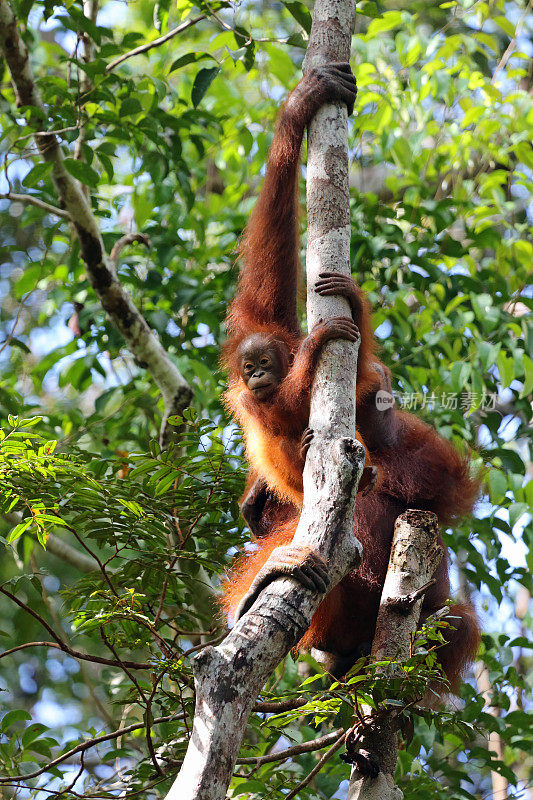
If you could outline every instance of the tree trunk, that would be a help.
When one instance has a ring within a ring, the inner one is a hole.
[[[423,596],[442,557],[442,550],[437,541],[437,517],[431,512],[408,510],[396,520],[389,564],[381,599],[371,655],[374,662],[402,660],[409,658],[412,639],[418,627]],[[347,800],[401,800],[403,794],[393,783],[398,751],[398,728],[396,719],[393,713],[384,716],[365,706],[363,713],[366,727],[359,738],[358,746],[370,754],[380,771],[376,777],[366,774],[364,769],[353,768]],[[380,667],[380,672],[389,671],[389,666]]]
[[[323,595],[315,595],[290,579],[278,579],[266,587],[248,613],[240,620],[220,646],[205,648],[195,659],[196,710],[192,734],[182,768],[166,800],[224,800],[248,718],[256,698],[271,672],[307,629]],[[316,434],[308,454],[304,474],[304,504],[294,542],[309,545],[325,559],[329,566],[330,589],[360,560],[360,548],[353,531],[357,485],[364,465],[364,450],[353,438],[355,427],[355,385],[358,343],[332,342],[327,345],[318,368],[312,395],[310,423]],[[320,271],[336,271],[349,275],[350,220],[349,215],[347,116],[344,104],[332,104],[322,108],[311,125],[308,156],[308,285],[312,287]],[[305,68],[349,59],[355,9],[354,0],[317,0]],[[309,325],[322,318],[350,313],[343,298],[320,298],[311,288],[308,299]]]

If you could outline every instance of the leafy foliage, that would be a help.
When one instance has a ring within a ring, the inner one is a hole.
[[[236,283],[235,247],[257,191],[279,103],[298,78],[310,21],[310,9],[301,2],[231,5],[227,2],[101,3],[96,23],[84,16],[81,1],[17,0],[15,6],[46,110],[45,118],[17,105],[1,62],[2,190],[57,206],[51,173],[30,142],[36,126],[59,132],[68,172],[87,188],[108,249],[132,228],[150,237],[151,250],[134,245],[121,253],[117,274],[195,393],[186,428],[176,419],[179,443],[163,454],[156,443],[163,407],[144,365],[134,360],[92,292],[68,220],[20,200],[0,199],[3,248],[0,254],[0,468],[1,606],[5,639],[0,673],[6,712],[0,722],[1,791],[14,792],[13,776],[41,773],[22,782],[31,796],[108,797],[120,790],[139,798],[163,797],[185,751],[193,710],[190,656],[224,629],[212,596],[232,554],[249,540],[235,504],[243,485],[239,442],[221,404],[218,362],[224,313]],[[486,630],[476,677],[470,675],[451,711],[419,711],[412,700],[431,679],[439,621],[416,644],[410,662],[389,667],[386,682],[366,663],[343,684],[331,684],[309,656],[285,659],[264,689],[263,700],[300,701],[295,709],[253,713],[242,756],[259,756],[355,724],[354,701],[395,708],[406,719],[397,777],[406,798],[481,798],[490,793],[493,770],[504,776],[515,794],[531,783],[531,617],[526,604],[532,590],[530,448],[533,376],[530,272],[533,119],[530,10],[521,2],[454,0],[437,5],[362,1],[358,8],[353,64],[360,89],[352,125],[352,271],[371,299],[384,358],[393,372],[398,402],[424,416],[459,447],[473,446],[486,466],[487,486],[473,521],[445,533],[454,557],[457,590],[473,592]],[[325,751],[309,751],[280,762],[237,765],[233,797],[281,797],[308,775]],[[330,798],[350,771],[336,753],[298,797]],[[181,33],[137,56],[129,52],[187,23]],[[85,41],[93,42],[89,61],[82,55]]]

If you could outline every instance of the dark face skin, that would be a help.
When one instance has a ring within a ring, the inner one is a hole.
[[[261,400],[266,400],[273,394],[283,379],[283,366],[278,344],[259,334],[246,338],[240,349],[240,362],[241,374],[246,385],[256,399]]]

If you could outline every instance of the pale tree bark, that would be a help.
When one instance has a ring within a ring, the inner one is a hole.
[[[79,239],[81,252],[89,281],[103,308],[124,339],[129,350],[150,372],[163,397],[164,412],[160,430],[160,441],[162,448],[168,445],[172,429],[168,424],[168,418],[173,415],[180,415],[192,400],[193,391],[161,344],[156,334],[149,326],[118,279],[117,264],[121,251],[136,240],[149,247],[149,239],[141,233],[126,234],[115,245],[110,254],[106,253],[98,223],[91,209],[88,188],[72,177],[65,167],[63,150],[56,135],[48,132],[40,117],[35,117],[38,132],[33,137],[38,151],[43,160],[52,164],[52,177],[61,208],[56,209],[30,196],[5,194],[6,198],[30,203],[42,207],[44,211],[69,219]],[[32,71],[28,51],[18,29],[16,18],[7,0],[0,0],[0,46],[10,73],[18,106],[32,106],[46,113]],[[97,567],[89,558],[59,538],[51,535],[46,546],[54,554],[85,572],[90,572]],[[200,567],[196,592],[196,608],[207,616],[212,611],[214,590],[204,569]],[[82,35],[81,54],[84,61],[89,62],[93,56],[93,43],[86,33]],[[84,13],[94,23],[98,12],[98,0],[84,0]],[[85,136],[82,121],[73,156],[80,159]],[[91,87],[91,82],[85,74],[81,82],[82,100]],[[176,549],[174,540],[169,535],[169,548],[171,555]],[[176,563],[175,568],[187,572],[190,567]]]
[[[309,330],[322,318],[352,315],[348,301],[340,296],[318,297],[313,288],[321,272],[338,272],[350,277],[350,236],[348,132],[347,110],[345,104],[331,103],[321,107],[309,126],[307,165],[307,316]],[[355,426],[355,384],[357,349],[345,341],[339,340],[328,343],[324,349],[313,387],[309,427],[315,431],[315,437],[307,456],[306,469],[314,473],[327,455],[328,441],[341,436],[353,437]],[[349,61],[355,11],[355,0],[317,0],[314,7],[313,25],[304,63],[304,71],[335,61]]]
[[[496,719],[500,718],[500,709],[493,703],[493,692],[488,669],[481,659],[474,664],[474,676],[478,690],[485,702],[485,711]],[[492,791],[494,800],[507,800],[509,788],[507,778],[492,769],[491,774]],[[463,566],[467,558],[466,553],[461,553],[458,559],[458,569],[461,601],[471,601],[471,588],[466,578]],[[505,745],[498,731],[491,731],[488,735],[487,745],[489,750],[495,753],[497,760],[503,762]]]
[[[500,709],[493,702],[493,692],[488,669],[482,661],[476,663],[475,677],[479,691],[484,700],[485,704],[484,711],[497,719],[500,717]],[[494,800],[505,800],[508,796],[509,787],[507,779],[503,775],[492,769],[491,774],[492,792]],[[491,731],[488,735],[488,749],[495,754],[496,760],[504,762],[504,743],[498,731]]]
[[[192,734],[181,770],[166,800],[221,800],[225,797],[249,715],[256,698],[271,672],[307,629],[323,595],[312,593],[293,581],[285,578],[271,582],[219,646],[205,648],[195,659],[196,710]],[[293,542],[309,546],[327,561],[331,588],[360,560],[360,547],[353,533],[356,492],[364,461],[363,448],[352,439],[355,428],[355,386],[357,343],[329,342],[319,365],[313,391],[310,421],[316,435],[307,457],[304,473],[304,506]],[[349,275],[350,226],[349,222],[347,117],[344,105],[331,104],[321,109],[311,126],[308,155],[308,284],[313,284],[319,272],[327,270]],[[336,61],[349,61],[355,6],[353,0],[317,0],[305,68]],[[345,299],[320,297],[311,290],[308,299],[308,317],[310,326],[321,318],[350,313]]]
[[[412,640],[418,626],[424,593],[431,584],[434,573],[442,557],[442,550],[437,540],[437,518],[433,513],[408,509],[396,521],[387,575],[382,593],[371,655],[373,661],[395,661],[409,659]],[[353,768],[347,800],[401,800],[403,794],[393,781],[398,751],[398,726],[394,714],[378,715],[370,708],[363,708],[365,727],[358,730],[357,747],[370,755],[366,762]],[[377,777],[372,776],[371,765],[378,771]],[[378,671],[385,672],[390,667],[383,667]]]
[[[164,410],[160,431],[160,443],[163,448],[168,446],[172,431],[167,419],[173,415],[180,415],[192,400],[193,391],[161,344],[156,333],[151,329],[118,279],[117,264],[122,250],[136,240],[149,247],[150,243],[147,237],[139,233],[126,234],[113,247],[110,254],[106,253],[97,220],[92,211],[87,187],[77,181],[66,169],[62,147],[56,135],[46,131],[46,126],[39,116],[34,123],[38,127],[34,139],[39,153],[43,160],[52,164],[52,177],[61,208],[54,208],[29,195],[15,195],[8,193],[1,197],[31,203],[46,212],[66,218],[70,221],[79,239],[81,252],[89,281],[103,308],[124,339],[129,350],[147,368],[162,394]],[[11,77],[18,106],[32,106],[45,112],[32,70],[28,51],[18,29],[15,15],[7,0],[0,0],[0,48],[4,55]],[[91,560],[61,539],[51,535],[46,546],[54,554],[85,572],[91,572],[96,566]],[[200,567],[196,576],[195,608],[206,617],[212,613],[214,589],[204,568]],[[86,63],[92,60],[94,47],[89,35],[83,34],[81,46],[81,57]],[[99,0],[84,0],[83,8],[86,15],[92,22],[96,22]],[[74,152],[74,158],[81,158],[85,135],[82,121]],[[82,102],[92,83],[85,74],[81,80]],[[189,563],[174,562],[176,571],[190,572]],[[170,534],[169,549],[171,559],[178,545]]]
[[[39,153],[43,160],[52,164],[52,176],[62,211],[67,212],[79,239],[82,256],[89,281],[104,309],[126,342],[127,346],[137,359],[145,363],[162,394],[164,403],[164,418],[160,438],[165,439],[167,427],[166,421],[171,414],[180,414],[192,399],[192,390],[162,346],[156,334],[150,328],[119,281],[114,263],[105,250],[100,230],[87,198],[76,180],[65,167],[63,151],[56,135],[41,130],[42,122],[40,116],[35,116],[34,123],[38,126],[34,139]],[[46,113],[31,68],[28,50],[18,30],[16,18],[7,0],[0,0],[0,43],[15,92],[18,106],[32,106]]]

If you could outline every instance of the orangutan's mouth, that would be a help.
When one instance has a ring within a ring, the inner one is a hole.
[[[254,394],[258,394],[261,395],[269,392],[273,387],[272,383],[270,382],[266,382],[268,383],[261,384],[254,386],[252,390]]]

